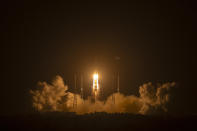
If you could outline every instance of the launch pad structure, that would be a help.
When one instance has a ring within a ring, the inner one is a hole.
[[[102,75],[101,75],[97,72],[93,74],[91,81],[92,81],[91,84],[91,99],[93,103],[96,103],[103,94],[104,93],[103,90],[102,79]],[[77,107],[77,79],[78,81],[77,76],[80,77],[80,96],[84,103],[84,88],[83,84],[84,80],[83,77],[84,77],[83,73],[79,73],[79,76],[78,73],[75,73],[74,76],[74,89],[73,104],[73,108],[76,109]],[[113,87],[112,100],[113,104],[115,104],[115,97],[114,93],[118,93],[120,92],[120,88],[119,83],[120,85],[120,79],[119,72],[115,72],[117,73],[114,73],[113,77],[112,86]]]
[[[74,89],[74,93],[73,104],[73,108],[77,108],[77,97],[76,93],[77,89],[77,74],[74,74],[74,84],[75,82]]]

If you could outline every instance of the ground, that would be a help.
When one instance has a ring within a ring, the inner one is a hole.
[[[1,124],[1,128],[4,128],[10,130],[24,130],[29,131],[38,130],[47,131],[51,130],[55,131],[64,130],[92,130],[90,131],[97,130],[124,130],[130,130],[134,131],[141,130],[150,130],[152,131],[157,130],[161,130],[165,131],[170,130],[196,130],[197,128],[195,124],[197,121],[197,116],[193,115],[188,116],[184,116],[160,115],[148,116],[128,114],[117,114],[97,113],[81,115],[77,115],[74,113],[37,113],[35,114],[24,115],[6,116],[1,116],[0,120]]]

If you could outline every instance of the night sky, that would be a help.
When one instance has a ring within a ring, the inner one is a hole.
[[[79,3],[75,2],[71,3],[36,3],[35,1],[10,3],[5,3],[1,4],[1,44],[3,44],[1,54],[1,64],[2,68],[1,79],[3,84],[1,84],[1,114],[32,112],[29,90],[35,88],[38,81],[45,81],[49,82],[57,75],[62,76],[64,80],[68,80],[72,91],[73,75],[75,72],[92,73],[96,70],[103,73],[105,78],[104,81],[106,93],[109,93],[112,74],[118,71],[120,72],[120,91],[126,95],[133,94],[138,95],[138,89],[140,85],[150,81],[154,83],[161,82],[177,82],[178,86],[175,96],[176,98],[174,102],[173,110],[185,113],[197,113],[197,109],[196,102],[197,98],[196,75],[197,71],[196,52],[196,12],[194,3],[187,1],[183,2],[177,1],[151,2],[153,1],[124,3],[114,2],[95,2]]]

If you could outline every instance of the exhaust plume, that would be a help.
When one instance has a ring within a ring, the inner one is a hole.
[[[170,90],[177,84],[174,82],[162,84],[159,84],[155,87],[151,82],[147,83],[146,83],[139,87],[139,97],[133,95],[127,96],[124,95],[120,93],[114,93],[110,96],[104,101],[99,101],[99,100],[94,103],[93,104],[90,98],[83,100],[80,95],[76,94],[77,98],[77,108],[73,108],[73,104],[74,94],[70,92],[68,92],[68,86],[64,84],[63,80],[60,76],[56,76],[54,80],[53,79],[52,84],[49,84],[45,82],[38,82],[39,88],[35,90],[29,90],[32,95],[32,97],[33,107],[37,110],[41,112],[50,112],[54,111],[67,112],[75,112],[78,114],[91,113],[96,112],[119,113],[123,113],[144,114],[151,114],[159,112],[167,112],[167,105],[170,100]],[[116,102],[115,105],[112,99],[112,95],[116,97]]]

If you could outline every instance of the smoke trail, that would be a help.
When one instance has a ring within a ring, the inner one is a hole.
[[[167,112],[167,103],[169,102],[170,98],[170,92],[171,88],[175,86],[175,82],[162,84],[155,86],[151,83],[150,82],[143,85],[139,87],[139,92],[140,96],[138,97],[133,95],[127,96],[124,95],[120,93],[115,93],[111,95],[114,95],[116,99],[116,103],[115,103],[111,100],[112,96],[110,96],[105,100],[107,101],[97,101],[94,103],[92,103],[90,98],[89,98],[85,100],[81,99],[80,95],[76,95],[77,97],[77,108],[73,108],[73,104],[74,94],[70,92],[67,91],[68,87],[65,85],[63,80],[60,76],[56,76],[56,77],[52,82],[52,84],[48,84],[45,82],[39,82],[39,88],[36,90],[30,90],[31,95],[32,93],[33,107],[39,111],[45,112],[50,111],[75,112],[78,114],[90,113],[95,112],[121,113],[146,114],[151,114],[155,112]]]

